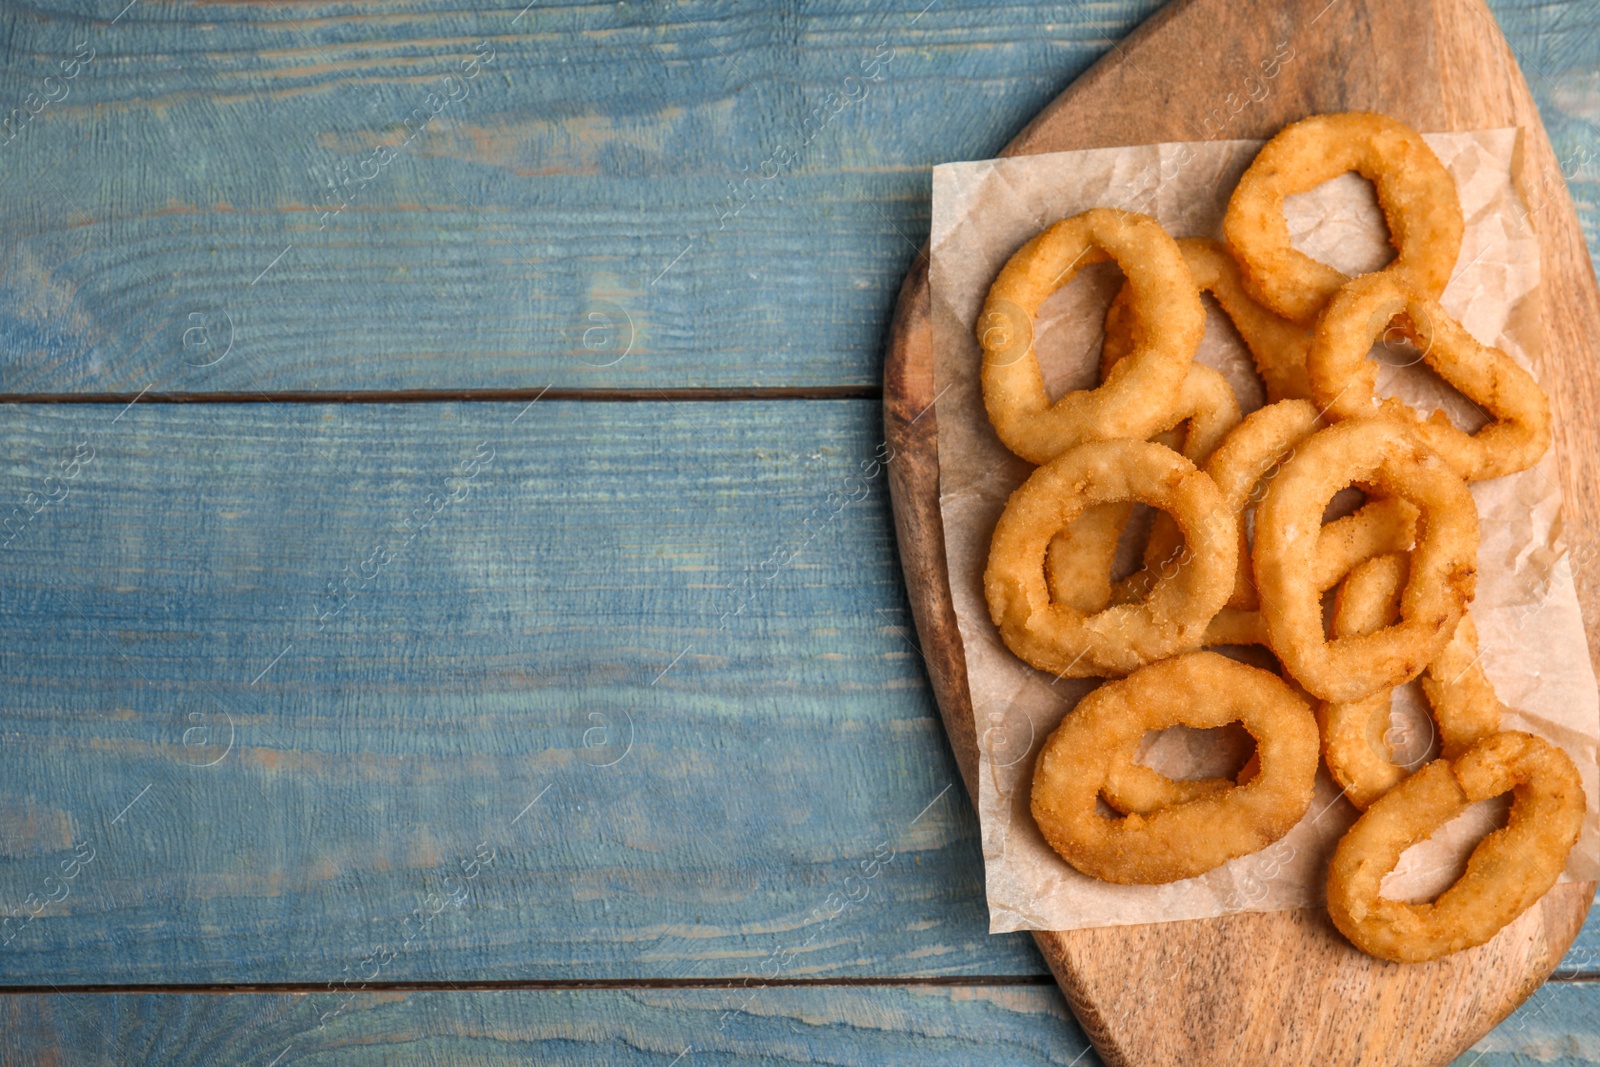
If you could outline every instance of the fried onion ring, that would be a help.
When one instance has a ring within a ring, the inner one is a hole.
[[[1240,513],[1251,508],[1264,491],[1266,478],[1293,453],[1294,446],[1321,426],[1313,407],[1302,401],[1286,401],[1259,409],[1241,423],[1214,452],[1206,467],[1223,494],[1226,508]],[[1315,555],[1314,574],[1318,593],[1336,586],[1355,565],[1377,555],[1410,550],[1415,540],[1417,509],[1400,498],[1381,498],[1369,502],[1354,513],[1322,526]],[[1113,584],[1108,579],[1117,533],[1108,526],[1095,530],[1099,548],[1090,547],[1087,527],[1069,546],[1054,542],[1046,571],[1053,597],[1059,599],[1092,587],[1094,598],[1083,610],[1095,610],[1107,603],[1130,603],[1142,598],[1156,578],[1184,562],[1184,555],[1167,550],[1158,556],[1147,548],[1145,570]],[[1254,611],[1259,604],[1250,557],[1247,522],[1241,517],[1238,534],[1241,556],[1228,606],[1213,621],[1201,646],[1267,644],[1265,624]],[[1081,518],[1072,530],[1088,525]],[[1153,542],[1161,529],[1152,529]]]
[[[1501,704],[1481,666],[1477,631],[1470,613],[1463,616],[1450,642],[1424,673],[1421,682],[1424,693],[1434,711],[1443,759],[1455,759],[1465,748],[1500,730]]]
[[[1122,884],[1157,884],[1193,877],[1280,839],[1305,813],[1312,797],[1317,761],[1317,734],[1311,709],[1277,676],[1213,653],[1194,652],[1153,664],[1087,695],[1046,741],[1036,763],[1031,796],[1032,813],[1048,844],[1073,867],[1096,878]],[[1244,783],[1151,811],[1108,820],[1096,811],[1096,801],[1112,772],[1132,768],[1136,750],[1145,733],[1179,724],[1200,728],[1218,727],[1238,720],[1256,740],[1260,771]]]
[[[986,598],[992,618],[1008,648],[1034,667],[1064,677],[1123,675],[1149,662],[1198,646],[1208,624],[1226,600],[1236,568],[1237,544],[1231,522],[1217,522],[1221,500],[1211,479],[1182,456],[1160,445],[1141,441],[1107,441],[1082,445],[1039,468],[1011,496],[995,528],[984,578]],[[1173,514],[1186,541],[1194,547],[1192,562],[1153,586],[1149,597],[1139,604],[1117,605],[1091,614],[1059,601],[1053,603],[1046,580],[1044,562],[1050,540],[1089,507],[1128,500],[1145,503]]]
[[[1237,263],[1222,243],[1208,238],[1188,237],[1177,241],[1198,291],[1211,293],[1246,345],[1264,385],[1269,404],[1288,399],[1308,399],[1312,396],[1305,368],[1306,354],[1312,338],[1311,332],[1258,304],[1244,289]],[[1123,355],[1134,348],[1140,337],[1140,321],[1128,306],[1132,298],[1132,289],[1125,284],[1109,306],[1105,320],[1105,339],[1102,351],[1102,372]]]
[[[1208,648],[1226,645],[1269,647],[1265,624],[1258,611],[1224,607],[1211,621],[1202,640],[1202,647]]]
[[[1386,497],[1370,501],[1353,513],[1324,525],[1319,536],[1314,565],[1315,583],[1319,594],[1338,585],[1358,564],[1382,555],[1409,551],[1415,543],[1418,509],[1403,498]]]
[[[1120,535],[1132,513],[1132,503],[1121,502],[1091,507],[1073,523],[1061,530],[1051,542],[1046,557],[1047,579],[1053,600],[1087,612],[1102,610],[1112,597],[1110,576]],[[1175,449],[1198,466],[1202,463],[1240,420],[1239,407],[1232,388],[1219,372],[1197,363],[1190,367],[1177,405],[1169,415],[1171,424],[1163,427],[1158,442]],[[1170,516],[1157,514],[1146,556],[1147,566],[1153,558],[1163,562],[1180,540]]]
[[[1272,482],[1256,514],[1253,566],[1272,650],[1302,687],[1323,700],[1353,702],[1416,677],[1444,648],[1475,592],[1478,528],[1476,506],[1464,482],[1402,424],[1380,418],[1342,422],[1306,438]],[[1372,634],[1326,639],[1313,554],[1321,540],[1323,511],[1337,490],[1354,482],[1373,486],[1386,494],[1407,499],[1421,510],[1419,542],[1411,552],[1410,576],[1402,592],[1400,620]]]
[[[1041,464],[1084,442],[1122,438],[1144,440],[1166,426],[1204,329],[1204,310],[1177,245],[1153,219],[1136,213],[1100,208],[1055,223],[1016,252],[996,277],[978,319],[977,336],[984,355],[981,376],[986,411],[1002,443],[1022,458]],[[1124,269],[1133,292],[1134,307],[1145,327],[1142,341],[1099,388],[1068,393],[1054,402],[1049,401],[1033,344],[1033,320],[1045,298],[1069,282],[1080,268],[1111,257]]]
[[[1217,485],[1225,506],[1238,515],[1237,532],[1240,554],[1234,588],[1228,601],[1228,607],[1252,609],[1260,606],[1251,566],[1247,531],[1244,515],[1258,500],[1257,491],[1269,474],[1294,453],[1295,446],[1322,427],[1317,409],[1305,400],[1289,400],[1266,406],[1252,413],[1213,453],[1205,469]]]
[[[1479,343],[1438,305],[1401,276],[1382,272],[1353,280],[1338,292],[1321,318],[1307,356],[1307,367],[1314,396],[1333,420],[1377,415],[1408,422],[1421,440],[1446,460],[1466,480],[1480,480],[1499,477],[1530,468],[1551,446],[1549,400],[1531,375],[1504,352]],[[1399,398],[1376,399],[1377,366],[1366,357],[1373,343],[1395,327],[1417,346],[1425,363],[1495,420],[1473,435],[1456,428],[1444,413],[1436,410],[1427,420]]]
[[[1586,802],[1579,774],[1568,755],[1545,740],[1522,732],[1502,732],[1477,742],[1453,761],[1433,761],[1373,803],[1339,842],[1330,865],[1327,887],[1328,909],[1335,925],[1356,947],[1373,956],[1398,962],[1423,962],[1484,943],[1543,896],[1559,878],[1582,824]],[[1381,897],[1381,880],[1398,865],[1402,853],[1474,803],[1509,791],[1514,793],[1508,825],[1487,835],[1470,854],[1464,875],[1432,903],[1410,903]]]
[[[1395,763],[1388,735],[1393,690],[1383,690],[1355,702],[1322,702],[1318,709],[1324,759],[1332,776],[1356,808],[1364,810],[1406,777],[1410,769]],[[1437,729],[1443,758],[1452,759],[1469,745],[1499,730],[1500,705],[1478,662],[1476,631],[1469,614],[1463,616],[1448,646],[1423,674],[1423,685]],[[1407,577],[1408,561],[1405,555],[1391,554],[1368,560],[1351,571],[1336,597],[1331,629],[1336,637],[1373,633],[1392,622],[1399,609],[1399,596]]]
[[[1314,116],[1285,127],[1261,149],[1238,183],[1228,205],[1223,224],[1225,238],[1239,261],[1245,287],[1260,303],[1280,315],[1307,327],[1349,277],[1293,248],[1283,208],[1285,198],[1353,170],[1372,182],[1398,256],[1380,273],[1407,275],[1426,296],[1438,298],[1448,283],[1460,251],[1464,224],[1454,180],[1420,134],[1394,119],[1371,113],[1345,113]]]

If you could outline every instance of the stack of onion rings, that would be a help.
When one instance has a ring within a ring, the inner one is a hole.
[[[1452,178],[1417,133],[1382,115],[1317,116],[1286,128],[1264,147],[1234,190],[1222,228],[1228,241],[1170,237],[1148,216],[1100,208],[1055,223],[1017,251],[996,278],[978,320],[985,408],[1003,444],[1039,467],[1010,498],[995,529],[983,584],[991,618],[1006,646],[1032,666],[1060,677],[1110,677],[1049,735],[1035,765],[1031,808],[1046,841],[1075,869],[1107,881],[1145,885],[1193,877],[1281,838],[1306,814],[1319,755],[1362,816],[1339,844],[1328,877],[1329,912],[1357,947],[1388,960],[1426,960],[1486,941],[1550,888],[1576,839],[1586,802],[1572,760],[1546,741],[1500,729],[1501,706],[1482,670],[1469,606],[1476,588],[1478,513],[1466,483],[1527,470],[1550,448],[1549,403],[1533,378],[1504,352],[1477,342],[1437,304],[1459,255],[1464,225]],[[1398,255],[1386,268],[1352,279],[1291,247],[1283,199],[1352,169],[1373,181]],[[1111,258],[1128,277],[1106,312],[1100,386],[1049,400],[1032,342],[1038,307],[1084,265]],[[1512,824],[1480,842],[1462,879],[1431,906],[1384,899],[1378,885],[1403,851],[1476,799],[1513,791]],[[1486,428],[1468,435],[1437,411],[1426,419],[1396,399],[1377,401],[1370,344],[1396,327],[1418,347],[1422,359],[1491,417]],[[1173,780],[1136,761],[1145,734],[1179,724],[1203,729],[1242,721],[1258,748],[1235,777]],[[1205,324],[1200,292],[1210,292],[1246,342],[1270,403],[1244,419],[1227,380],[1193,360]],[[1420,675],[1443,757],[1412,774],[1396,761],[1388,739],[1392,689]],[[1112,564],[1136,503],[1156,508],[1139,572],[1114,582]],[[1260,644],[1277,656],[1284,678],[1199,649]],[[1366,498],[1352,513],[1324,522],[1334,495],[1352,486]],[[1330,635],[1321,604],[1334,591]]]
[[[1411,768],[1395,763],[1389,738],[1392,690],[1383,690],[1355,702],[1323,702],[1318,709],[1325,764],[1354,806],[1363,810],[1405,778]],[[1463,615],[1450,642],[1424,672],[1422,680],[1444,759],[1452,759],[1469,745],[1500,730],[1500,705],[1478,662],[1477,635],[1470,615]],[[1370,633],[1389,625],[1399,610],[1399,594],[1406,581],[1409,562],[1405,554],[1385,554],[1356,566],[1339,589],[1331,626],[1336,637]]]

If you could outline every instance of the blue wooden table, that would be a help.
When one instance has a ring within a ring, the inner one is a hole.
[[[901,586],[881,462],[878,390],[882,342],[897,286],[928,230],[930,166],[988,156],[1156,4],[673,0],[473,7],[429,0],[384,3],[39,0],[0,11],[0,668],[0,1059],[4,1064],[1097,1063],[1026,936],[988,936],[977,831],[930,697]],[[1595,249],[1600,251],[1600,5],[1500,0],[1492,5],[1532,84]],[[1592,919],[1555,979],[1461,1062],[1600,1064],[1600,921]]]

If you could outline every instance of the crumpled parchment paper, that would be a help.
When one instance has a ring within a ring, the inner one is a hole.
[[[1096,681],[1055,679],[1026,665],[1005,649],[988,615],[981,583],[992,531],[1008,496],[1033,468],[1003,448],[983,412],[974,324],[993,278],[1015,249],[1052,222],[1100,205],[1151,213],[1173,236],[1218,235],[1228,196],[1261,142],[1217,141],[1081,151],[940,166],[934,169],[931,278],[942,509],[951,586],[965,652],[980,749],[980,814],[992,932],[1136,924],[1320,905],[1330,851],[1357,814],[1323,769],[1307,816],[1278,844],[1194,879],[1160,886],[1118,886],[1080,875],[1046,846],[1028,810],[1034,756],[1062,718]],[[1596,767],[1600,704],[1561,532],[1560,493],[1553,454],[1534,469],[1473,487],[1481,523],[1478,596],[1471,609],[1481,637],[1482,664],[1504,705],[1503,727],[1537,733],[1566,749],[1582,772],[1590,812],[1563,879],[1600,878],[1600,785]],[[1493,130],[1426,136],[1456,181],[1466,223],[1462,252],[1442,303],[1476,338],[1503,348],[1540,378],[1539,247],[1512,176],[1518,131]],[[1368,183],[1349,174],[1287,201],[1286,212],[1297,247],[1348,272],[1376,269],[1389,258],[1385,227]],[[1104,308],[1122,280],[1113,265],[1090,266],[1042,307],[1034,335],[1047,385],[1058,393],[1094,384]],[[1383,887],[1391,897],[1426,900],[1456,879],[1471,848],[1507,807],[1505,798],[1479,804],[1407,853]],[[1442,406],[1472,429],[1483,417],[1399,345],[1375,346],[1381,395],[1399,395],[1421,410]],[[1180,728],[1149,738],[1141,760],[1174,777],[1217,773],[1227,738]],[[1243,343],[1208,297],[1208,326],[1198,359],[1229,376],[1246,414],[1264,401]],[[1396,693],[1392,739],[1401,760],[1418,765],[1438,752],[1425,706],[1414,682]]]

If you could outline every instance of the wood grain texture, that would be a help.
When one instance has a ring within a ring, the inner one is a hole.
[[[381,980],[795,977],[1043,973],[1027,938],[987,935],[976,829],[924,684],[898,584],[873,401],[635,404],[539,402],[534,404],[16,406],[0,422],[0,501],[65,489],[26,524],[7,511],[15,536],[0,553],[0,911],[18,915],[0,935],[0,984],[343,981],[383,949]],[[86,840],[97,855],[65,884],[59,866]],[[482,842],[498,857],[476,880],[461,877]],[[86,441],[95,453],[72,479],[58,466]],[[330,581],[345,588],[343,611],[322,624]],[[463,495],[423,525],[430,493]],[[493,450],[474,478],[457,481],[463,460]]]
[[[112,26],[119,2],[86,19],[81,3],[50,0],[7,11],[0,111],[20,105],[86,42],[97,54],[0,152],[0,393],[396,389],[877,384],[880,343],[898,282],[928,226],[928,168],[953,157],[984,157],[1157,2],[959,3],[881,7],[845,0],[797,5],[684,0],[663,6],[593,2],[486,7],[434,0],[381,5],[250,3],[136,6]],[[483,40],[496,59],[408,145],[404,121]],[[331,180],[376,172],[346,208],[324,221]],[[392,163],[361,167],[380,143],[397,146]]]
[[[1359,109],[1385,110],[1425,130],[1521,125],[1525,132],[1524,180],[1541,238],[1545,276],[1545,379],[1554,399],[1569,519],[1577,532],[1595,529],[1595,447],[1586,416],[1596,385],[1589,339],[1600,329],[1600,297],[1576,217],[1528,91],[1489,13],[1475,0],[1379,5],[1354,1],[1234,5],[1194,0],[1172,4],[1139,29],[1023,130],[1008,154],[1223,136],[1262,136],[1310,112]],[[1119,1065],[1317,1061],[1342,1064],[1441,1063],[1453,1058],[1537,988],[1579,932],[1595,886],[1560,886],[1488,945],[1431,964],[1402,968],[1363,956],[1337,935],[1324,915],[1314,912],[1231,915],[1214,920],[1034,935],[1076,1012],[1108,1062]],[[918,263],[903,288],[886,366],[885,406],[889,440],[918,459],[892,472],[899,533],[920,634],[933,662],[959,658],[960,641],[947,588],[938,502],[936,414],[925,411],[933,400],[925,266]],[[1229,105],[1225,130],[1205,122],[1259,61],[1274,55],[1285,41],[1296,51],[1266,98],[1237,112]],[[961,676],[949,671],[936,690],[968,782],[975,771],[971,709]],[[1579,543],[1580,595],[1592,605],[1600,591],[1600,569]],[[1193,58],[1215,53],[1220,40],[1227,63],[1198,65]]]
[[[1048,973],[1026,937],[987,935],[976,828],[928,698],[896,574],[872,402],[539,404],[257,405],[12,406],[0,432],[0,498],[10,510],[63,486],[67,495],[28,520],[0,510],[0,666],[0,911],[23,913],[49,897],[75,842],[90,840],[97,858],[0,951],[0,983],[343,981],[386,945],[382,980],[567,978],[824,977]],[[407,918],[483,840],[498,850],[497,863],[425,929]],[[496,457],[409,545],[404,524],[483,443]],[[1567,959],[1573,973],[1600,973],[1598,923]],[[328,582],[342,580],[355,571],[343,611],[319,631]],[[898,853],[874,880],[845,884],[884,840]],[[74,479],[62,480],[81,443],[96,450]],[[378,544],[393,557],[363,589],[363,581]],[[840,892],[866,896],[832,916]]]
[[[559,990],[499,992],[368,992],[343,1000],[323,994],[116,994],[18,995],[0,999],[0,1063],[8,1067],[50,1063],[177,1067],[221,1062],[242,1067],[437,1065],[492,1067],[593,1064],[667,1067],[711,1063],[878,1065],[982,1064],[986,1067],[1101,1066],[1058,991],[1051,987],[954,986],[950,987]],[[1576,1067],[1600,1065],[1600,984],[1553,983],[1544,987],[1497,1030],[1456,1060],[1456,1067],[1517,1067],[1531,1062]]]
[[[0,149],[0,394],[523,388],[877,384],[881,341],[899,280],[927,232],[930,165],[987,156],[1158,5],[1154,0],[996,4],[972,0],[873,5],[844,0],[779,5],[690,0],[659,7],[602,2],[487,8],[437,0],[367,6],[311,3],[137,4],[112,26],[124,3],[47,1],[6,9],[0,117],[25,104],[85,42],[96,56]],[[1600,193],[1600,170],[1572,152],[1599,152],[1600,102],[1585,81],[1600,56],[1595,17],[1584,4],[1499,0],[1493,5],[1519,48],[1552,72],[1534,88],[1589,203]],[[404,120],[479,41],[491,41],[497,60],[320,230],[336,168],[357,172],[378,144],[405,141]],[[1184,91],[1198,71],[1211,72],[1205,90],[1234,91],[1242,60],[1207,48],[1185,63]],[[879,79],[827,121],[810,116],[866,63]]]
[[[82,836],[106,847],[0,956],[0,981],[345,980],[380,946],[402,949],[380,978],[868,976],[1044,973],[1039,955],[1018,936],[987,937],[975,830],[943,748],[910,646],[877,487],[810,538],[831,479],[872,456],[878,433],[864,407],[709,410],[688,403],[556,421],[514,490],[488,479],[443,514],[335,623],[274,661],[346,566],[355,569],[484,438],[465,427],[521,406],[299,410],[146,409],[7,409],[2,511],[19,505],[84,440],[112,442],[55,503],[2,541],[0,906],[24,910]],[[0,151],[0,394],[613,388],[872,385],[896,283],[927,230],[929,165],[988,156],[1158,2],[1034,3],[590,3],[482,9],[433,0],[364,5],[272,0],[185,5],[45,2],[0,12],[0,118],[44,91],[81,40],[103,50]],[[273,1062],[253,1023],[301,1043],[279,1063],[661,1062],[681,1057],[668,1039],[726,1008],[657,991],[642,1011],[635,993],[373,995],[328,1025],[273,1030],[274,997],[0,997],[0,1063]],[[1007,990],[1002,1013],[982,987],[909,998],[874,989],[764,990],[720,1058],[763,1061],[1072,1062],[1084,1046],[1053,990]],[[1595,246],[1597,12],[1581,3],[1500,0],[1491,5],[1518,53]],[[445,111],[351,207],[317,230],[326,177],[405,137],[405,116],[479,40],[495,44],[494,78]],[[549,785],[504,852],[417,935],[405,916],[448,891],[446,866]],[[1556,1014],[1481,1062],[1582,1062],[1592,1006]],[[836,918],[814,918],[858,866],[857,830],[904,819],[912,843]],[[896,51],[868,96],[818,127],[806,117],[885,43]],[[1563,967],[1600,974],[1600,926],[1591,921]],[[743,184],[794,132],[811,138],[777,177]],[[633,713],[640,746],[613,768],[596,767],[622,744],[620,709]],[[953,676],[930,645],[934,690]],[[470,1011],[494,1031],[450,1029]]]
[[[247,1067],[414,1065],[477,1067],[590,1064],[605,1065],[783,1064],[902,1065],[977,1063],[996,1065],[1091,1065],[1095,1061],[1058,992],[1051,987],[1017,988],[800,988],[360,994],[320,1029],[317,1020],[335,1005],[329,997],[275,995],[55,996],[0,999],[0,1064],[202,1065],[219,1062]]]

